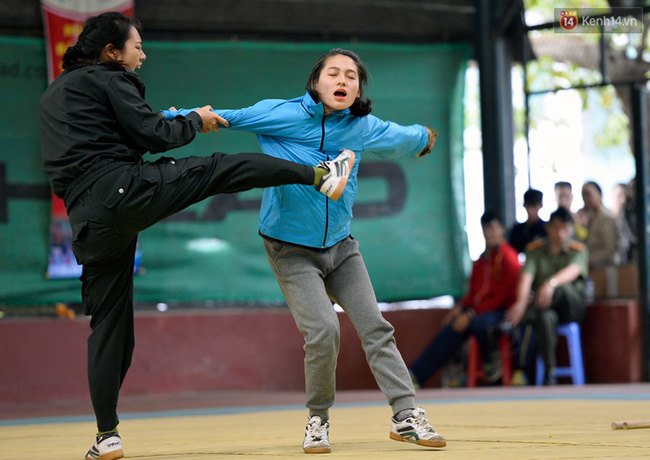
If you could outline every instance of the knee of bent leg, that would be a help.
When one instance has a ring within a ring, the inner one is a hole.
[[[374,328],[359,333],[363,349],[368,353],[382,349],[388,346],[392,343],[395,343],[394,334],[394,329],[391,324],[384,320],[377,324]]]
[[[338,352],[340,339],[340,328],[338,322],[334,323],[328,323],[316,326],[306,337],[306,347],[312,347],[328,352],[326,353],[334,352]]]

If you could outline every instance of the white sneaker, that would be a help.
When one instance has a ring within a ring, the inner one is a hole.
[[[303,448],[304,452],[310,454],[327,453],[331,453],[331,447],[328,438],[328,430],[330,426],[328,422],[323,422],[319,416],[312,416],[305,428],[305,438],[303,444]]]
[[[94,445],[90,448],[86,454],[86,460],[114,460],[123,458],[124,454],[122,448],[122,443],[119,434],[115,433],[109,433],[96,438]]]
[[[336,159],[325,162],[321,162],[318,167],[326,169],[330,172],[323,176],[319,184],[315,186],[316,189],[327,196],[334,201],[338,200],[343,192],[356,159],[355,152],[345,149]]]
[[[399,421],[393,416],[391,420],[391,427],[390,438],[394,440],[408,442],[427,447],[446,447],[446,439],[437,433],[429,423],[424,409],[420,408],[416,408],[405,420]]]

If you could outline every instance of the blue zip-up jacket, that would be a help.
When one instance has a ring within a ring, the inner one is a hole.
[[[352,115],[348,109],[335,112],[324,118],[324,108],[322,103],[315,103],[307,91],[304,96],[289,100],[263,100],[250,107],[236,110],[213,110],[229,122],[231,129],[255,133],[263,152],[269,155],[308,165],[316,166],[320,161],[332,160],[344,149],[354,150],[357,156],[345,190],[337,202],[332,201],[312,187],[301,185],[287,185],[265,189],[260,210],[259,229],[261,234],[277,240],[314,248],[328,248],[349,236],[352,217],[352,209],[357,191],[357,174],[362,152],[372,152],[385,159],[413,155],[421,152],[428,146],[428,131],[421,125],[404,126],[369,115],[361,117]],[[169,111],[162,111],[165,116],[169,116]]]

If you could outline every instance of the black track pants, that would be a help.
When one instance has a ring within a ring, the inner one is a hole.
[[[312,167],[260,154],[243,154],[231,155],[216,153],[209,157],[162,158],[157,161],[123,166],[110,172],[90,186],[68,209],[73,235],[73,249],[79,263],[83,265],[82,277],[82,299],[84,312],[91,317],[91,333],[88,339],[88,375],[90,392],[99,431],[109,431],[118,425],[117,406],[119,391],[131,362],[134,346],[133,301],[133,277],[135,252],[138,233],[157,222],[212,195],[289,184],[313,185],[314,173]]]

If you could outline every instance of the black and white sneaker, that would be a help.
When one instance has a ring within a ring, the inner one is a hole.
[[[403,420],[398,420],[393,416],[391,420],[391,427],[390,438],[394,440],[408,442],[427,447],[446,447],[446,439],[437,433],[429,423],[424,409],[420,408],[416,408]]]
[[[331,452],[331,448],[328,437],[329,423],[322,421],[321,417],[317,416],[311,416],[305,429],[305,436],[303,444],[303,451],[308,454],[329,453]]]
[[[97,437],[94,445],[90,448],[86,454],[86,460],[114,460],[123,458],[124,454],[122,448],[122,443],[119,434],[115,433],[108,433]]]
[[[315,186],[316,189],[327,196],[334,201],[338,200],[343,192],[356,159],[355,152],[345,149],[336,159],[325,162],[321,162],[317,167],[326,169],[330,172],[323,176],[319,184]]]

